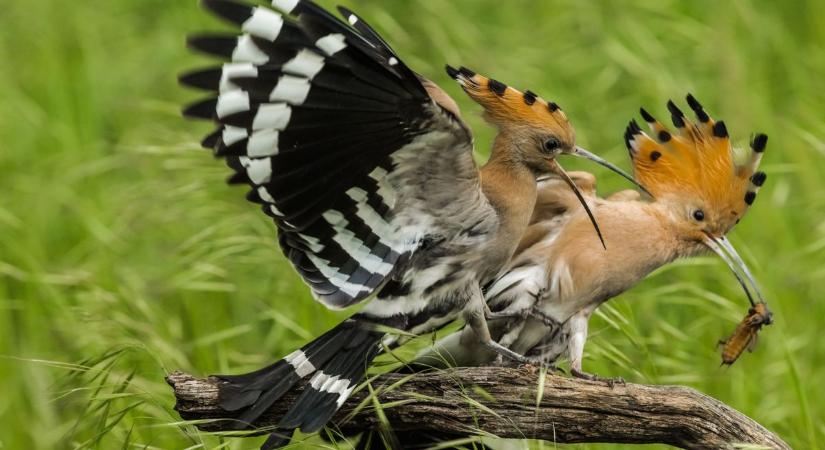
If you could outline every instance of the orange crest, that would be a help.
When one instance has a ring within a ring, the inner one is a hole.
[[[674,134],[642,108],[641,114],[650,127],[653,137],[643,132],[634,119],[626,130],[625,138],[632,160],[636,179],[657,198],[671,194],[694,195],[704,200],[707,205],[721,213],[729,211],[735,220],[739,219],[756,198],[756,193],[766,179],[765,173],[757,171],[768,137],[763,134],[756,134],[751,141],[752,153],[745,164],[737,164],[724,121],[714,121],[704,110],[699,102],[689,93],[687,102],[696,115],[698,123],[691,122],[671,100],[667,105],[679,134]]]
[[[457,81],[468,95],[485,109],[486,119],[497,126],[518,125],[525,125],[538,128],[548,129],[571,143],[575,141],[575,135],[567,117],[560,107],[555,102],[548,102],[529,90],[522,92],[496,80],[482,76],[464,67],[457,69],[447,66],[447,73]]]

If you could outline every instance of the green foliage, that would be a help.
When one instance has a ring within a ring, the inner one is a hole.
[[[0,14],[0,350],[0,449],[255,448],[259,440],[230,440],[200,433],[177,418],[163,374],[176,368],[202,374],[251,370],[283,355],[345,317],[318,306],[278,252],[271,223],[242,197],[243,191],[223,184],[228,171],[195,144],[209,128],[180,119],[179,106],[197,97],[175,85],[176,73],[209,62],[186,52],[182,41],[187,32],[221,26],[199,10],[194,0],[88,0],[80,2],[6,0]],[[762,282],[777,322],[763,332],[761,346],[729,369],[720,368],[715,345],[746,312],[746,301],[722,262],[709,257],[672,264],[607,306],[596,319],[585,365],[588,370],[641,382],[686,384],[717,397],[781,434],[795,448],[816,449],[825,442],[825,348],[817,338],[825,312],[820,296],[825,276],[825,186],[825,89],[825,12],[820,1],[771,2],[766,0],[630,2],[453,0],[345,1],[375,25],[415,69],[439,82],[456,98],[475,129],[480,156],[488,149],[492,132],[478,117],[478,110],[443,74],[443,64],[462,64],[560,103],[577,126],[581,144],[627,167],[621,133],[640,105],[664,117],[664,100],[694,93],[716,117],[725,119],[737,143],[745,144],[751,131],[765,131],[771,138],[763,166],[770,177],[756,204],[732,238]],[[569,166],[597,172],[602,193],[627,186],[620,179],[597,168],[566,161]]]

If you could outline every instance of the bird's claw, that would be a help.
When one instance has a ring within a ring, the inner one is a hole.
[[[538,375],[543,368],[545,374],[557,374],[566,375],[566,372],[561,368],[553,364],[548,364],[543,362],[539,364],[522,364],[517,367],[518,369],[523,370],[527,372],[531,375]]]
[[[539,357],[529,357],[518,353],[494,341],[491,341],[484,344],[490,349],[497,353],[496,363],[502,366],[509,365],[513,363],[518,363],[525,365],[543,367],[552,367],[551,365],[547,364],[543,358]]]
[[[602,382],[607,384],[608,386],[612,388],[616,385],[625,385],[626,383],[624,379],[620,377],[609,378],[603,377],[593,374],[588,373],[577,369],[571,369],[570,372],[573,377],[590,381]]]

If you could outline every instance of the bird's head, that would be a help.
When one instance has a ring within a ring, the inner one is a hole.
[[[448,66],[447,71],[459,84],[468,96],[483,107],[485,119],[499,129],[505,137],[515,142],[512,149],[518,152],[517,156],[530,167],[539,174],[554,172],[554,158],[561,154],[573,154],[575,150],[576,133],[564,112],[556,103],[546,101],[529,90],[522,92],[496,80],[478,74],[464,67],[455,69]]]
[[[665,206],[670,224],[674,227],[686,253],[693,254],[709,249],[721,256],[734,272],[751,300],[750,292],[742,278],[743,274],[760,297],[759,290],[748,269],[728,240],[726,236],[743,217],[756,198],[756,194],[767,178],[765,174],[757,169],[767,142],[767,135],[757,134],[751,140],[751,152],[744,161],[737,162],[737,155],[732,146],[724,121],[714,121],[692,95],[687,95],[687,102],[696,115],[697,123],[689,120],[671,100],[667,106],[677,130],[675,134],[642,108],[641,115],[649,126],[651,136],[644,132],[634,119],[627,128],[625,138],[632,160],[636,179],[650,192],[656,202]]]
[[[590,216],[601,240],[601,234],[584,200],[573,182],[556,160],[557,155],[572,155],[590,160],[608,168],[641,187],[632,177],[611,163],[576,145],[576,136],[575,131],[563,110],[553,101],[548,102],[529,90],[522,92],[496,80],[478,74],[464,67],[457,69],[447,66],[447,73],[456,80],[469,97],[482,106],[485,112],[484,116],[487,121],[499,128],[501,138],[510,140],[507,147],[514,154],[510,156],[528,167],[538,176],[554,174],[564,179],[577,195]]]

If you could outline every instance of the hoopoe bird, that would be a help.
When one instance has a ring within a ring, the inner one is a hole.
[[[757,168],[767,143],[767,135],[756,133],[751,142],[751,152],[746,161],[737,165],[725,122],[712,120],[697,100],[689,94],[687,100],[699,121],[694,123],[671,101],[667,105],[678,133],[674,134],[642,108],[641,113],[651,131],[650,135],[644,132],[635,120],[628,126],[625,136],[636,178],[652,195],[652,201],[643,200],[637,191],[623,191],[605,199],[595,196],[595,177],[586,173],[571,173],[603,229],[607,250],[594,245],[587,235],[586,220],[573,206],[571,195],[553,180],[540,186],[532,222],[505,272],[486,289],[487,303],[500,319],[490,323],[491,331],[500,344],[545,364],[552,364],[560,358],[568,359],[572,376],[590,379],[599,378],[582,370],[582,359],[590,315],[603,303],[629,289],[654,270],[676,259],[713,251],[730,267],[754,308],[765,303],[750,271],[726,237],[747,212],[767,176]],[[496,355],[477,345],[464,329],[442,339],[416,359],[418,365],[441,366],[446,363],[463,366],[488,364],[496,360]],[[754,303],[752,291],[760,300]]]
[[[479,169],[473,159],[473,136],[460,116],[457,104],[436,84],[412,71],[371,27],[351,11],[339,8],[348,25],[310,1],[273,0],[274,9],[226,0],[203,0],[204,7],[241,28],[241,34],[203,34],[189,37],[189,47],[228,61],[221,66],[182,75],[181,83],[212,92],[212,96],[185,109],[184,116],[214,121],[219,127],[202,142],[236,171],[229,182],[250,185],[248,199],[259,204],[277,225],[279,246],[321,304],[337,310],[370,299],[357,314],[273,365],[245,375],[221,376],[220,401],[224,410],[239,411],[238,427],[247,427],[293,386],[311,375],[308,385],[263,448],[284,446],[296,428],[309,433],[321,429],[363,377],[370,362],[384,347],[398,341],[385,330],[390,327],[414,334],[425,333],[463,317],[485,345],[517,361],[524,358],[497,343],[489,335],[481,286],[497,276],[513,253],[534,209],[537,178],[554,174],[576,189],[555,158],[560,155],[575,155],[598,162],[632,180],[630,176],[575,144],[575,131],[561,108],[529,91],[522,92],[466,69],[446,69],[470,97],[484,108],[486,119],[499,129],[489,161]]]

